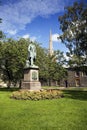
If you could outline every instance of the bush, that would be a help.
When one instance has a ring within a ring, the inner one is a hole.
[[[63,95],[62,91],[56,90],[43,90],[35,91],[25,90],[21,90],[19,91],[13,92],[11,96],[11,98],[17,99],[20,100],[38,100],[51,99],[55,99],[63,97]]]

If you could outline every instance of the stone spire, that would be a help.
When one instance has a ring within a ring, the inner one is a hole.
[[[53,50],[52,39],[52,33],[50,29],[50,33],[49,42],[49,55],[52,55],[53,54]]]

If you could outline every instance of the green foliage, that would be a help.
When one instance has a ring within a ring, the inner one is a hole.
[[[36,64],[37,65],[39,66],[39,75],[40,79],[46,80],[48,78],[47,75],[48,75],[47,68],[47,51],[44,47],[43,49],[39,44],[36,44],[37,50]]]
[[[79,67],[84,66],[85,62],[85,58],[81,56],[78,56],[74,54],[75,55],[68,55],[69,57],[68,63],[70,67],[76,67],[74,66],[78,67],[77,66]]]
[[[2,75],[3,73],[2,77],[4,81],[8,81],[8,86],[9,88],[12,82],[15,86],[16,84],[16,83],[20,81],[20,80],[23,76],[23,68],[24,68],[27,56],[27,44],[28,44],[26,40],[22,39],[21,39],[18,41],[16,41],[12,39],[8,39],[7,41],[1,44],[0,53],[0,62],[1,60],[0,64],[1,63],[0,67],[2,71]]]
[[[65,77],[66,75],[66,71],[63,67],[64,63],[65,63],[65,59],[63,53],[58,50],[57,52],[56,50],[52,56],[48,55],[48,53],[47,49],[40,47],[37,43],[37,53],[36,64],[39,66],[40,80],[47,82],[49,82],[49,86],[51,85],[51,81],[53,80],[56,81],[60,80],[60,79]]]
[[[5,35],[2,31],[1,29],[0,32],[0,40],[4,39],[5,37]],[[2,23],[2,19],[0,17],[0,25]]]
[[[46,90],[34,91],[24,90],[20,90],[22,91],[13,92],[13,95],[12,93],[11,98],[17,99],[20,100],[36,100],[34,101],[39,100],[52,99],[60,98],[64,96],[63,95],[61,91],[57,90]]]
[[[48,63],[47,61],[48,65],[47,68],[48,66],[48,72],[49,86],[52,80],[57,81],[58,81],[62,79],[66,76],[66,70],[63,66],[65,62],[65,59],[62,52],[58,51],[56,51],[55,50],[54,55],[50,56],[49,54],[48,57]]]
[[[2,23],[2,19],[0,17],[0,23]]]
[[[0,39],[1,39],[3,34],[1,30],[0,33]]]
[[[16,85],[16,84],[20,82],[20,81],[23,77],[23,70],[26,63],[28,53],[27,50],[28,44],[32,42],[29,39],[27,40],[20,38],[22,39],[17,40],[9,39],[4,40],[6,41],[0,42],[0,68],[2,75],[2,79],[7,82],[8,82],[8,86],[9,88],[12,83],[15,87]],[[48,53],[47,49],[43,48],[36,42],[32,43],[35,44],[37,52],[36,61],[35,60],[35,65],[39,66],[39,74],[40,80],[48,82],[49,79],[49,83],[52,80],[58,81],[59,80],[65,76],[65,69],[62,67],[65,62],[65,60],[62,52],[58,51],[55,52],[53,56],[48,55]]]
[[[70,54],[76,54],[74,55],[78,56],[78,58],[82,56],[83,55],[87,55],[87,4],[79,3],[75,2],[73,5],[73,6],[66,7],[65,10],[64,15],[63,15],[59,17],[60,25],[60,29],[61,29],[63,33],[60,37],[60,39],[61,39],[64,44],[65,42],[66,47],[68,47],[70,51]]]

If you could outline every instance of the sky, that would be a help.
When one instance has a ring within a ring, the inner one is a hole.
[[[58,36],[62,33],[60,29],[60,25],[58,19],[58,17],[64,14],[64,7],[73,5],[73,4],[76,0],[1,0],[0,7],[0,18],[2,18],[2,22],[0,25],[0,30],[2,30],[6,35],[6,37],[15,38],[13,39],[24,38],[29,38],[33,41],[37,41],[42,47],[47,48],[49,47],[49,36],[50,30],[52,31],[53,49],[55,50],[59,50],[64,52],[68,51],[64,44],[62,44],[60,40],[57,40],[57,36]],[[82,0],[77,0],[77,1],[77,2],[81,2]],[[83,0],[85,2],[87,3],[87,0]]]

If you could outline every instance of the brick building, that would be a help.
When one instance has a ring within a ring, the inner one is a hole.
[[[86,72],[82,72],[79,68],[79,71],[76,71],[75,68],[68,68],[67,71],[68,75],[67,73],[67,79],[68,80],[64,80],[64,79],[60,81],[60,86],[66,86],[67,85],[67,87],[87,87],[87,73]],[[65,82],[67,81],[67,83]]]

